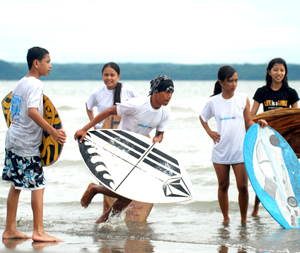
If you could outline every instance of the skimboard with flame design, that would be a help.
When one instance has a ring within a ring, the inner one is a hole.
[[[50,134],[43,130],[42,142],[40,147],[41,153],[41,158],[43,166],[47,166],[51,165],[56,162],[60,155],[62,151],[63,146],[54,140]],[[43,95],[44,113],[44,118],[53,128],[58,129],[62,129],[62,124],[60,118],[56,109],[50,100],[46,95]],[[2,100],[2,108],[7,126],[9,127],[11,123],[11,114],[10,110],[12,98],[12,91]]]
[[[151,139],[138,134],[122,130],[94,130],[88,132],[82,143],[78,142],[80,152],[89,172],[103,185],[114,192],[120,195],[133,200],[149,203],[172,203],[186,201],[193,198],[193,193],[191,181],[185,169],[179,165],[179,162],[163,149],[160,143],[152,143]]]
[[[128,207],[125,211],[126,215],[124,219],[127,223],[127,221],[142,222],[146,221],[152,209],[154,204],[152,203],[147,203],[136,201],[132,201]],[[112,115],[107,118],[106,118],[102,127],[102,129],[117,129],[119,124],[121,120],[121,116],[116,115]],[[104,195],[103,198],[103,213],[105,213],[111,206],[116,199],[116,198],[109,197]]]

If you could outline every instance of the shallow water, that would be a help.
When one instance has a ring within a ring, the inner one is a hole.
[[[217,199],[217,179],[210,160],[212,143],[200,124],[198,116],[208,98],[212,93],[214,82],[210,81],[175,81],[175,92],[171,101],[172,112],[163,143],[187,170],[191,178],[195,194],[193,200],[186,202],[174,204],[156,204],[145,223],[125,222],[120,218],[115,218],[100,226],[94,226],[93,222],[99,218],[102,210],[102,196],[96,196],[90,206],[86,209],[81,207],[79,201],[89,182],[96,182],[86,169],[81,159],[77,145],[73,138],[75,132],[89,121],[85,111],[85,102],[93,88],[102,83],[94,81],[44,81],[44,93],[52,100],[60,114],[64,128],[68,135],[67,142],[59,159],[54,165],[45,168],[45,174],[47,182],[44,199],[44,223],[45,229],[49,234],[62,238],[64,242],[44,248],[45,252],[55,251],[74,252],[80,251],[95,252],[273,252],[300,252],[299,243],[300,235],[297,229],[285,230],[274,220],[261,205],[258,217],[254,218],[250,216],[255,195],[249,182],[249,189],[250,199],[248,213],[248,222],[247,226],[241,226],[236,185],[233,172],[231,176],[231,185],[229,190],[231,223],[225,227],[222,223],[222,216]],[[30,206],[30,192],[23,191],[20,197],[17,220],[19,230],[28,234],[32,233],[32,214]],[[6,200],[10,185],[0,182],[0,228],[4,229],[6,213]],[[245,92],[249,97],[251,102],[255,89],[263,85],[263,81],[255,82],[239,81],[237,90]],[[0,117],[0,159],[3,165],[4,153],[4,141],[7,128],[4,121],[4,117]],[[134,86],[145,97],[148,93],[149,81],[127,81],[127,83]],[[0,81],[0,96],[4,97],[17,83],[13,81]],[[21,252],[35,250],[35,245],[27,241],[16,246]],[[300,82],[290,82],[291,87],[300,87]],[[1,251],[7,248],[4,243],[0,247]],[[215,123],[211,119],[210,125],[215,128]]]

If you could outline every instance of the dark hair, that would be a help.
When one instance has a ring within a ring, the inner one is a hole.
[[[115,90],[114,93],[114,105],[121,102],[121,95],[122,83],[118,82],[117,83],[117,84],[114,90]],[[102,71],[102,75],[104,71],[107,67],[110,67],[114,69],[116,71],[119,76],[120,74],[120,69],[119,65],[113,62],[108,62],[110,63],[107,63],[103,66]]]
[[[107,67],[110,67],[114,69],[117,73],[119,76],[120,74],[120,69],[119,65],[113,62],[108,62],[110,63],[107,63],[103,66],[102,71],[102,75],[104,71]]]
[[[266,78],[266,83],[267,89],[269,89],[272,83],[272,78],[269,74],[268,71],[270,71],[276,63],[277,64],[283,64],[286,72],[284,78],[282,82],[282,85],[287,88],[289,87],[288,84],[288,80],[287,75],[288,71],[286,62],[281,58],[273,58],[269,63],[267,67],[266,75],[265,80]]]
[[[222,93],[222,87],[219,82],[220,79],[223,83],[226,80],[228,80],[237,72],[233,67],[226,65],[220,68],[218,72],[218,81],[215,83],[213,95],[211,96],[214,96],[218,94]]]
[[[29,49],[27,55],[27,62],[29,70],[32,68],[33,62],[36,58],[39,61],[41,61],[45,56],[46,55],[50,53],[45,49],[40,47],[33,47]]]

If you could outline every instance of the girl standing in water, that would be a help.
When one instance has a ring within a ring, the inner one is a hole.
[[[263,105],[263,110],[266,111],[275,109],[292,107],[293,108],[298,108],[298,102],[299,98],[297,92],[293,89],[289,87],[287,79],[287,71],[288,73],[286,62],[281,58],[275,58],[270,61],[267,67],[266,76],[266,85],[257,89],[253,97],[254,101],[250,114],[252,118],[257,112],[261,102]],[[253,211],[251,215],[256,216],[258,215],[259,205],[260,201],[256,195]]]
[[[228,199],[228,190],[230,182],[230,165],[232,168],[236,178],[239,195],[239,204],[242,224],[246,224],[247,220],[248,198],[248,178],[244,163],[243,152],[243,142],[245,135],[245,126],[248,128],[255,123],[251,120],[250,111],[250,103],[246,94],[235,91],[237,86],[238,79],[238,75],[235,69],[230,66],[222,66],[218,72],[218,80],[215,84],[214,93],[204,107],[199,118],[202,125],[214,143],[213,147],[211,160],[215,169],[218,180],[218,197],[219,203],[224,219],[223,223],[228,224],[230,220],[228,213],[229,202]],[[208,124],[208,120],[215,116],[217,124],[217,131],[212,131]],[[265,120],[259,120],[259,123],[264,127],[268,124]]]

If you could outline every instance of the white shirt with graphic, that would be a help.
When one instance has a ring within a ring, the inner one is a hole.
[[[127,101],[117,104],[117,112],[119,116],[122,116],[122,119],[118,128],[119,129],[130,131],[141,134],[147,136],[155,127],[157,131],[164,132],[166,129],[170,113],[170,106],[162,106],[158,109],[155,109],[151,106],[150,97],[136,97],[138,98],[133,98]]]
[[[245,130],[244,111],[246,106],[247,96],[245,93],[235,92],[233,97],[229,99],[225,99],[222,97],[222,93],[214,96],[210,98],[204,107],[200,115],[203,121],[206,122],[214,116],[217,124],[217,131],[220,135],[220,140],[217,144],[213,144],[212,156],[211,161],[215,163],[222,164],[235,164],[244,162],[243,153],[243,143],[245,135]]]
[[[13,90],[12,93],[11,116],[12,120],[11,125],[8,130],[6,136],[5,147],[14,153],[20,156],[26,157],[35,156],[40,156],[40,152],[39,147],[42,141],[42,130],[28,115],[28,108],[37,108],[39,113],[43,116],[43,83],[38,79],[34,77],[23,77],[17,84]]]

